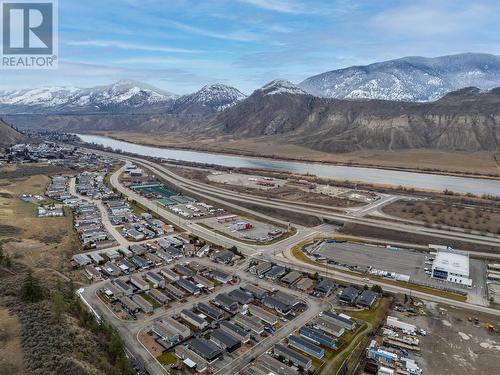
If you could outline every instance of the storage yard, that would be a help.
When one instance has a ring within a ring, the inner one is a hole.
[[[452,290],[465,291],[480,298],[486,298],[486,268],[484,262],[473,259],[469,260],[470,275],[473,281],[472,289],[456,283],[447,282],[431,277],[432,268],[434,256],[425,252],[414,250],[380,246],[358,243],[325,241],[305,249],[311,251],[313,256],[320,261],[328,262],[333,266],[369,274],[384,276],[388,273],[395,273],[392,278],[401,277],[401,281],[406,281],[404,276],[409,276],[409,281],[413,283]]]

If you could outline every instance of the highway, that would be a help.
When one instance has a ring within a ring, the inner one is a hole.
[[[177,175],[162,165],[138,158],[120,156],[120,158],[134,162],[150,170],[159,177],[191,194],[200,195],[215,202],[250,213],[255,216],[275,221],[279,220],[239,206],[232,202],[239,202],[243,204],[250,203],[270,208],[277,208],[296,213],[306,214],[320,218],[349,223],[356,223],[378,228],[389,229],[410,233],[431,236],[445,239],[456,240],[477,244],[500,247],[500,236],[483,236],[478,234],[466,233],[458,228],[453,231],[431,228],[420,225],[389,221],[372,218],[358,217],[355,211],[351,209],[348,214],[337,213],[327,209],[314,207],[284,200],[261,197],[240,193],[217,187],[198,181],[193,181]],[[363,212],[370,213],[370,206],[360,208]],[[374,209],[380,209],[379,201],[372,204]],[[389,199],[381,203],[390,203]]]

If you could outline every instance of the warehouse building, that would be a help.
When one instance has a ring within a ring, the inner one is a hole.
[[[250,333],[240,328],[234,324],[230,322],[226,321],[221,321],[220,324],[220,328],[240,341],[244,343],[247,343],[250,339]]]
[[[457,251],[449,248],[446,250],[438,250],[432,266],[432,277],[454,283],[470,287],[472,286],[472,279],[470,279],[469,268],[469,255],[467,252]]]
[[[284,357],[286,360],[290,361],[295,365],[302,368],[307,371],[311,370],[313,366],[312,364],[312,360],[305,356],[287,347],[280,344],[276,344],[274,348],[274,352],[276,355]]]
[[[191,310],[185,309],[183,309],[180,314],[181,318],[193,326],[200,330],[204,329],[208,326],[208,322],[204,319],[202,318]]]
[[[288,337],[288,343],[291,347],[295,348],[312,356],[318,359],[322,359],[325,353],[323,348],[313,344],[306,340],[298,336],[293,335]]]
[[[327,335],[320,330],[308,327],[302,327],[299,331],[301,337],[310,341],[318,345],[322,345],[332,349],[336,349],[336,339],[332,337]]]
[[[214,362],[221,356],[222,352],[214,343],[207,340],[203,338],[195,338],[190,342],[190,347],[194,352],[198,354],[210,363]]]
[[[221,348],[228,351],[228,352],[232,352],[236,350],[241,347],[241,341],[237,339],[220,328],[214,330],[211,334],[210,339],[212,341]]]

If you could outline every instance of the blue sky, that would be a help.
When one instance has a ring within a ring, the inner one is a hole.
[[[352,65],[363,64],[411,55],[435,56],[466,52],[482,52],[500,54],[499,1],[425,0],[414,1],[374,0],[339,0],[333,1],[299,0],[59,0],[59,69],[54,71],[1,71],[0,89],[21,88],[55,85],[69,85],[85,87],[113,82],[120,79],[130,79],[143,81],[179,94],[191,92],[206,84],[219,82],[232,85],[247,93],[274,79],[280,78],[298,82],[311,75]]]

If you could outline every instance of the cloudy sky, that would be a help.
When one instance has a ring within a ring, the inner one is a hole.
[[[179,94],[191,92],[206,84],[219,82],[233,85],[248,93],[273,79],[280,78],[298,82],[311,75],[334,69],[412,55],[435,56],[466,52],[482,52],[500,54],[500,28],[498,22],[500,4],[499,0],[418,0],[323,0],[59,0],[59,69],[54,71],[0,71],[0,90],[5,89],[60,85],[87,87],[127,79],[143,81]]]

